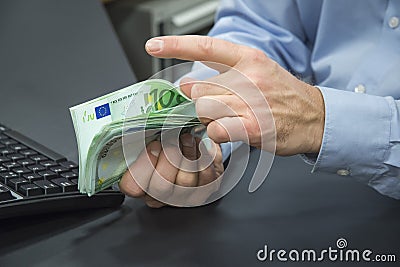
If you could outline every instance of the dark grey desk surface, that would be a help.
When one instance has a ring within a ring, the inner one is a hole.
[[[256,258],[256,252],[266,244],[272,249],[323,249],[334,245],[339,236],[346,238],[351,248],[371,249],[376,253],[395,253],[399,261],[400,213],[400,202],[384,197],[348,178],[334,175],[310,174],[310,169],[297,157],[276,159],[268,179],[256,193],[248,194],[247,187],[253,167],[250,166],[239,185],[222,200],[205,207],[189,209],[169,208],[154,210],[147,208],[139,201],[128,198],[119,210],[110,210],[61,214],[0,221],[0,266],[258,266],[272,266],[276,263],[259,263]],[[65,0],[20,1],[10,0],[0,2],[0,91],[0,121],[24,133],[73,159],[77,157],[75,140],[67,107],[132,83],[134,78],[103,11],[97,1]],[[341,262],[333,263],[325,262],[323,266],[341,266]],[[392,266],[375,263],[371,266]]]

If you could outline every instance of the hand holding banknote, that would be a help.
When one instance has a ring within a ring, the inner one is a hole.
[[[166,204],[158,200],[168,200],[170,198],[178,199],[186,206],[197,206],[203,204],[210,195],[218,189],[218,183],[213,187],[205,191],[199,190],[191,192],[175,190],[173,184],[184,187],[197,187],[211,183],[223,173],[222,154],[219,145],[215,145],[211,148],[216,150],[215,156],[212,164],[207,166],[202,170],[199,165],[193,168],[200,171],[186,171],[189,166],[185,166],[186,162],[182,160],[182,156],[200,165],[202,161],[199,161],[200,151],[208,151],[199,138],[195,137],[187,133],[180,136],[180,142],[179,147],[172,142],[162,146],[160,141],[154,141],[148,144],[145,150],[143,150],[134,163],[129,168],[122,178],[119,185],[122,192],[132,197],[142,198],[149,207],[158,208]],[[173,161],[180,161],[180,167],[174,166]],[[206,158],[211,157],[212,151],[206,155]],[[173,159],[169,159],[167,155],[178,158]],[[170,182],[165,184],[164,179]],[[203,149],[198,149],[203,145]]]
[[[121,184],[121,190],[134,197],[144,197],[149,206],[160,206],[163,202],[176,206],[198,206],[206,203],[207,198],[220,187],[220,177],[223,171],[221,149],[209,140],[195,112],[195,107],[193,102],[180,92],[179,88],[165,80],[151,79],[122,89],[109,94],[76,106],[70,109],[77,138],[79,153],[79,189],[90,196],[109,187],[123,178]]]

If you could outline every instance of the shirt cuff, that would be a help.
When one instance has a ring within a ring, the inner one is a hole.
[[[399,130],[392,127],[399,127],[399,122],[394,115],[397,111],[395,101],[390,97],[383,97],[356,93],[324,87],[318,87],[323,95],[325,106],[325,123],[322,144],[318,155],[301,155],[306,162],[314,164],[312,172],[321,171],[351,176],[371,186],[380,192],[391,197],[400,198],[400,181],[388,164],[395,165],[399,163],[398,158],[396,163],[392,162],[393,156],[397,150],[396,138],[399,134]]]
[[[238,147],[244,143],[240,141],[236,142],[232,142],[222,143],[220,145],[222,153],[223,158],[223,162],[225,162],[233,152],[234,151],[238,148],[240,148]]]

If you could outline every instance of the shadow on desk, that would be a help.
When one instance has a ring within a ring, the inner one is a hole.
[[[5,254],[17,249],[19,249],[52,237],[64,232],[77,228],[97,219],[104,217],[111,213],[115,213],[116,209],[97,209],[93,210],[86,210],[75,212],[68,212],[49,214],[43,214],[35,216],[30,216],[13,218],[0,220],[0,227],[1,239],[2,241],[0,245],[0,257]],[[122,214],[131,210],[127,207],[122,207],[118,210]],[[113,221],[106,222],[111,225]]]

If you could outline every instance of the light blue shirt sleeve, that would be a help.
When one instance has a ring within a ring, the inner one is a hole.
[[[399,199],[400,197],[400,130],[400,103],[391,97],[385,97],[353,93],[320,86],[325,102],[325,123],[322,144],[318,157],[314,162],[313,172],[322,171],[352,176],[360,181],[369,185],[381,193]]]
[[[209,33],[209,35],[220,39],[224,39],[234,43],[241,44],[262,50],[271,58],[279,63],[280,65],[297,73],[301,73],[303,77],[311,75],[310,58],[310,50],[307,46],[306,41],[307,37],[303,27],[299,22],[300,16],[296,6],[293,1],[284,0],[276,1],[264,1],[224,0],[220,2],[220,6],[216,16],[216,21],[214,26]]]
[[[290,0],[266,1],[222,0],[216,19],[216,23],[209,35],[218,38],[260,49],[279,64],[299,77],[316,85],[322,93],[325,104],[325,125],[322,145],[318,155],[303,155],[305,161],[314,165],[313,172],[323,171],[351,177],[367,184],[383,194],[400,199],[400,100],[400,85],[398,77],[400,66],[400,54],[397,49],[400,45],[400,1],[348,0],[323,1],[319,0]]]

